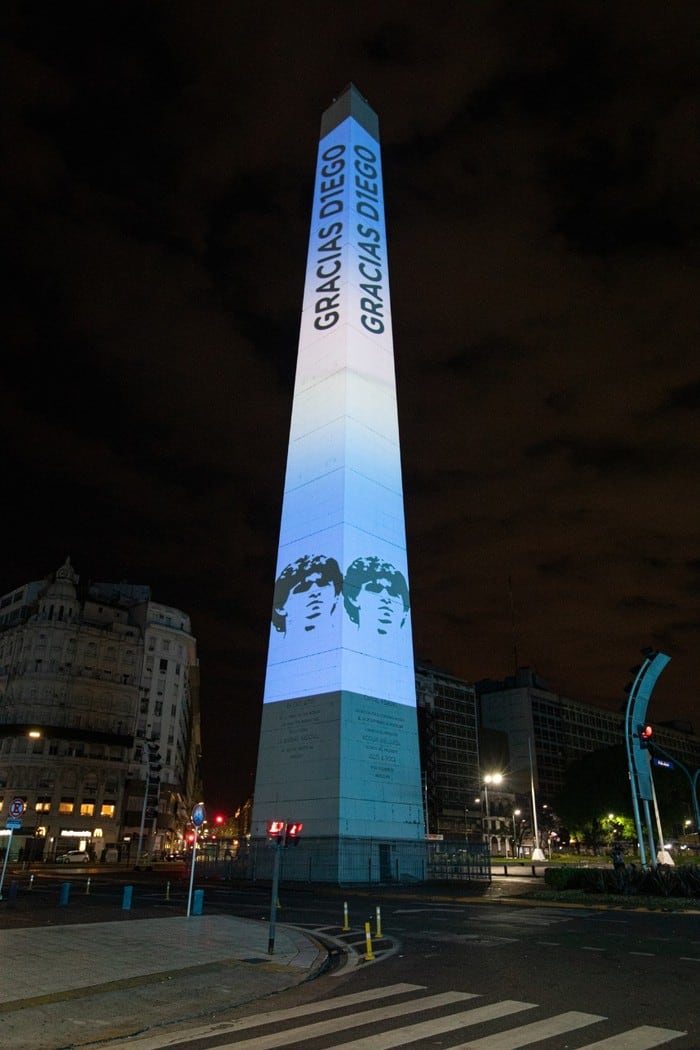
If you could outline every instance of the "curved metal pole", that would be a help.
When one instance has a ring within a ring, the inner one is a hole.
[[[640,848],[640,863],[645,867],[647,862],[643,839],[639,808],[639,801],[643,802],[650,848],[650,863],[655,868],[657,861],[649,809],[649,803],[653,798],[653,784],[648,750],[642,749],[637,730],[639,725],[646,721],[646,712],[650,696],[659,675],[671,659],[667,655],[653,650],[645,650],[643,663],[639,669],[629,694],[625,717],[625,739],[636,829]]]

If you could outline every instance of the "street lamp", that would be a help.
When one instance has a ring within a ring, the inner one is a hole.
[[[517,842],[516,821],[516,817],[519,817],[521,813],[521,809],[515,809],[512,816],[513,824],[513,857],[516,858]]]
[[[491,774],[485,774],[484,779],[485,815],[486,831],[490,842],[490,818],[489,803],[488,786],[489,784],[498,785],[503,782],[503,775],[500,773],[495,773]]]

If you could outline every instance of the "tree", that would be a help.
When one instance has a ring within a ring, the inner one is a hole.
[[[564,786],[555,801],[555,808],[562,820],[572,832],[588,827],[592,838],[602,834],[602,827],[595,829],[592,822],[601,822],[610,813],[629,818],[633,816],[631,789],[629,782],[626,750],[624,745],[616,745],[603,750],[592,752],[574,761],[566,771]]]

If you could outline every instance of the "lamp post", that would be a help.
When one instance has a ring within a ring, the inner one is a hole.
[[[533,829],[533,847],[531,857],[532,861],[544,861],[545,857],[539,842],[539,833],[537,819],[537,809],[535,792],[533,762],[532,755],[531,739],[528,736],[528,746],[530,769],[531,795],[532,803]]]
[[[516,858],[517,844],[516,819],[521,813],[521,809],[515,809],[512,816],[513,826],[513,858]]]
[[[492,774],[485,774],[484,779],[485,817],[487,839],[490,843],[490,816],[489,803],[488,784],[499,785],[503,780],[503,775],[500,773],[494,773]]]

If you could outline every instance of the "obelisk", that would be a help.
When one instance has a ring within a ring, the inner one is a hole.
[[[322,116],[271,624],[253,813],[253,845],[263,868],[267,823],[274,820],[304,822],[297,848],[285,852],[285,876],[332,882],[362,882],[421,877],[425,836],[417,728],[414,667],[381,164],[377,115],[351,84]]]

